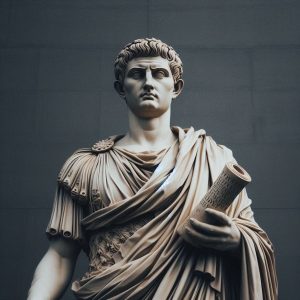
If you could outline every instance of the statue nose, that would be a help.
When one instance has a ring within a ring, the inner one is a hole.
[[[145,78],[145,82],[144,87],[146,89],[153,89],[153,80],[152,73],[150,72],[146,72]]]

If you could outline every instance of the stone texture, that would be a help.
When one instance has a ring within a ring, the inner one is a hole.
[[[96,49],[92,50],[66,49],[49,49],[41,51],[39,70],[39,84],[38,88],[42,90],[88,90],[88,91],[100,89],[100,75],[105,70],[101,70],[100,65],[101,50]]]
[[[8,35],[9,25],[8,27],[9,21],[9,15],[10,11],[7,3],[5,6],[5,4],[0,2],[0,46],[3,45],[5,45]]]
[[[87,140],[91,137],[97,135],[99,128],[100,100],[98,92],[90,92],[40,92],[39,95],[38,118],[39,138],[40,140],[58,142],[66,141],[70,142],[75,139]]]
[[[295,91],[258,91],[253,93],[254,109],[255,113],[254,122],[255,131],[258,141],[264,143],[300,143],[300,118],[299,91]]]
[[[299,221],[298,181],[299,175],[299,109],[300,83],[299,54],[300,6],[297,0],[190,0],[140,1],[132,0],[92,1],[76,0],[0,0],[0,130],[2,143],[0,151],[0,205],[1,241],[0,262],[3,269],[1,280],[6,289],[0,289],[0,299],[25,299],[34,269],[47,248],[44,230],[50,214],[57,174],[66,158],[78,148],[91,146],[95,142],[112,134],[124,133],[127,129],[127,114],[125,105],[113,89],[113,62],[121,47],[137,37],[154,36],[172,44],[184,60],[185,91],[173,104],[172,124],[187,127],[203,128],[218,142],[231,148],[239,163],[247,169],[254,179],[247,189],[255,210],[256,219],[268,233],[275,246],[281,299],[295,298],[300,266],[298,233]],[[83,254],[78,261],[77,278],[86,270],[86,261]],[[13,273],[18,283],[18,289],[10,278]],[[62,299],[74,299],[70,291]],[[14,294],[6,294],[11,289]]]
[[[13,45],[18,45],[22,44],[38,46],[43,46],[47,45],[63,47],[76,46],[84,45],[85,46],[109,45],[114,44],[125,43],[137,37],[146,35],[146,23],[143,21],[147,18],[145,8],[137,7],[138,8],[130,7],[121,9],[111,8],[102,9],[102,7],[65,7],[62,5],[45,5],[45,3],[35,3],[33,4],[21,5],[17,5],[12,9],[11,24],[11,31],[9,43]]]
[[[266,49],[256,50],[253,55],[253,66],[254,88],[256,90],[280,90],[299,89],[300,83],[300,49],[291,47],[286,49]]]
[[[256,221],[266,230],[273,243],[275,250],[275,255],[279,285],[279,299],[294,299],[295,287],[298,283],[298,279],[300,275],[299,269],[300,259],[299,253],[300,249],[300,241],[298,231],[300,224],[300,209],[286,209],[285,208],[273,210],[267,209],[259,209],[255,210]]]
[[[251,95],[250,91],[246,89],[247,90],[212,91],[214,90],[204,91],[200,90],[196,91],[186,91],[172,103],[172,123],[184,127],[204,128],[208,134],[221,143],[246,142],[253,141],[253,133]],[[234,110],[234,115],[232,114]]]
[[[7,142],[9,144],[13,141],[18,141],[24,145],[29,142],[37,139],[37,93],[33,91],[16,91],[9,90],[0,92],[0,131],[1,137],[3,142]]]
[[[165,8],[169,8],[182,9],[187,7],[192,8],[203,8],[207,7],[214,8],[222,8],[226,7],[239,6],[239,7],[244,6],[249,7],[259,5],[271,6],[283,4],[297,4],[297,0],[242,0],[244,1],[236,0],[229,0],[225,1],[215,0],[189,0],[185,1],[177,0],[164,0],[163,2],[159,0],[150,0],[151,7]]]
[[[0,299],[7,299],[7,291],[10,290],[10,299],[25,299],[30,285],[35,268],[46,251],[48,247],[48,242],[45,234],[45,230],[51,211],[48,209],[14,209],[13,218],[10,209],[1,209],[0,214],[1,238],[9,247],[2,247],[0,259],[2,270],[1,282],[6,288],[0,290]],[[73,278],[79,278],[87,268],[88,264],[87,259],[83,253],[79,257]],[[70,291],[61,299],[65,300],[74,299]],[[14,273],[14,280],[11,280],[11,276],[7,276],[12,272]],[[14,284],[16,279],[18,283],[18,289]],[[20,243],[24,239],[27,243]]]
[[[101,92],[101,106],[100,129],[100,134],[102,138],[106,138],[111,135],[125,134],[127,131],[127,107],[123,100],[114,90],[110,92]]]
[[[0,49],[0,90],[31,90],[37,88],[38,71],[39,55],[39,51],[35,49],[22,48],[20,49],[9,48]]]
[[[155,36],[159,34],[160,37],[170,43],[176,43],[175,46],[180,45],[191,47],[199,46],[204,47],[243,47],[267,45],[287,45],[300,43],[299,34],[300,21],[299,23],[300,6],[296,4],[292,5],[280,6],[269,6],[263,7],[260,5],[250,7],[246,6],[210,7],[198,8],[192,5],[187,5],[179,9],[174,6],[170,5],[162,7],[160,6],[152,7],[151,11],[150,26],[150,33]],[[176,25],[180,19],[180,26]]]
[[[252,182],[247,188],[249,196],[253,201],[253,207],[258,208],[268,208],[287,209],[299,208],[298,191],[300,171],[297,166],[299,161],[298,156],[300,149],[300,144],[290,144],[282,141],[282,143],[248,144],[227,144],[227,146],[233,150],[234,155],[238,161],[249,173],[252,177]]]
[[[181,56],[184,63],[185,92],[191,89],[206,90],[217,90],[240,89],[249,88],[251,84],[250,71],[250,60],[248,52],[234,49],[196,49],[192,50],[182,50],[182,55]]]

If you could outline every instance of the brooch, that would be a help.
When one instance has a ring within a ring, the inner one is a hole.
[[[94,144],[91,149],[92,151],[93,152],[98,153],[105,152],[112,148],[114,144],[114,141],[110,138],[106,138],[108,139],[101,140]]]

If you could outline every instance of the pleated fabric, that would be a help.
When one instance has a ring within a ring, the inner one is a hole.
[[[93,275],[73,283],[72,289],[77,299],[156,299],[160,300],[169,299],[227,299],[232,300],[263,299],[270,300],[277,299],[277,283],[273,247],[265,232],[255,222],[251,208],[251,201],[248,197],[245,189],[239,194],[226,212],[236,223],[242,234],[242,244],[240,257],[233,257],[225,253],[195,248],[183,241],[177,233],[177,229],[203,197],[222,170],[226,162],[234,160],[231,150],[221,145],[216,144],[212,138],[206,135],[204,130],[184,130],[178,127],[171,128],[178,138],[177,142],[160,152],[151,152],[135,153],[116,146],[104,153],[95,153],[88,149],[82,149],[76,152],[67,161],[59,174],[59,186],[51,219],[46,232],[53,235],[60,234],[75,239],[81,239],[84,233],[87,237],[99,231],[108,230],[113,226],[127,224],[150,214],[155,216],[126,240],[114,257],[115,264],[100,272],[93,272]]]

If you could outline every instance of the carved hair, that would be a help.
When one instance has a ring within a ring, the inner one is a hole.
[[[169,64],[173,77],[175,83],[182,78],[183,71],[182,62],[175,50],[170,46],[166,44],[160,40],[153,38],[146,38],[142,39],[137,39],[132,42],[128,44],[122,49],[117,58],[114,65],[114,71],[116,80],[123,82],[124,77],[128,62],[134,58],[139,57],[151,57],[160,56],[168,60]]]

